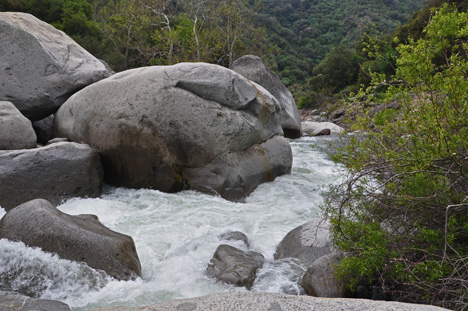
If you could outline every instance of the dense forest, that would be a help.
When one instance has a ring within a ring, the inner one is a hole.
[[[424,0],[375,0],[371,1],[353,0],[342,1],[296,0],[227,0],[223,1],[207,0],[0,0],[0,10],[11,10],[28,12],[64,31],[95,56],[106,61],[116,71],[145,65],[171,64],[183,61],[203,61],[228,66],[237,58],[245,54],[258,54],[276,72],[297,98],[302,97],[302,104],[308,106],[312,101],[308,83],[311,77],[320,73],[321,68],[314,70],[327,55],[340,45],[342,49],[353,49],[364,34],[371,35],[390,33],[409,20],[411,14],[422,6]],[[324,89],[327,85],[318,85],[315,89]]]

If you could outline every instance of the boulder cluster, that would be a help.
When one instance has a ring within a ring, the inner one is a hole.
[[[64,33],[28,14],[7,12],[0,12],[0,69],[3,73],[0,78],[0,206],[8,212],[0,221],[0,237],[58,254],[62,258],[83,262],[117,279],[126,280],[141,276],[141,267],[132,237],[108,230],[94,215],[71,216],[60,212],[55,206],[72,197],[100,197],[103,182],[118,186],[155,189],[168,192],[192,189],[220,196],[231,201],[241,201],[261,183],[271,181],[277,176],[290,173],[292,162],[291,148],[285,137],[298,137],[302,134],[299,115],[291,95],[277,77],[256,56],[247,56],[236,63],[237,72],[220,66],[202,63],[183,63],[171,66],[157,66],[133,69],[115,74],[102,62],[83,49]],[[244,272],[246,284],[252,280],[255,272],[254,268]],[[260,267],[264,256],[254,257],[255,264]],[[256,70],[245,71],[245,65]]]

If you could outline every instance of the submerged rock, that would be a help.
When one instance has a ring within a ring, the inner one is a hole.
[[[100,152],[106,174],[106,181],[113,185],[135,188],[150,188],[168,192],[192,189],[220,195],[229,200],[240,201],[253,191],[260,183],[271,181],[277,176],[290,172],[292,163],[291,147],[283,135],[279,116],[280,108],[276,99],[262,87],[257,85],[231,70],[216,65],[200,63],[182,63],[172,66],[159,66],[140,68],[124,71],[85,88],[70,98],[57,112],[54,125],[57,137],[66,137],[73,141],[86,143]]]
[[[218,237],[222,240],[231,241],[239,241],[243,242],[246,247],[249,248],[250,246],[250,244],[248,238],[243,232],[237,231],[231,231],[222,234]]]
[[[37,147],[37,138],[32,126],[31,121],[22,115],[20,111],[10,102],[0,101],[0,150],[4,150],[27,149]]]
[[[211,261],[206,270],[207,275],[229,284],[233,284],[240,287],[244,286],[249,290],[252,286],[258,269],[262,267],[264,262],[264,256],[259,253],[251,251],[246,252],[231,246],[222,244],[217,248]]]
[[[67,142],[62,142],[39,148],[8,151],[0,151],[0,206],[8,210],[20,204],[36,198],[44,198],[58,205],[64,200],[75,197],[98,197],[101,193],[103,174],[103,170],[98,152],[86,145]]]
[[[292,138],[297,138],[301,137],[301,122],[300,115],[292,95],[286,87],[276,75],[276,74],[267,67],[259,57],[252,55],[245,55],[235,61],[232,65],[232,69],[248,79],[261,85],[277,99],[281,107],[281,125],[283,129],[285,137]]]
[[[312,265],[314,261],[321,257],[330,253],[333,251],[332,244],[329,235],[329,223],[319,218],[316,218],[290,231],[279,244],[274,255],[274,259],[291,258],[297,258],[303,265],[308,266]]]
[[[75,42],[63,32],[29,14],[24,13],[0,12],[0,67],[2,71],[0,78],[0,100],[9,100],[28,118],[32,120],[40,120],[55,112],[75,91],[111,75],[102,63]]]
[[[84,262],[93,268],[103,270],[109,275],[117,279],[126,280],[133,279],[141,275],[141,268],[133,240],[130,236],[125,235],[112,231],[101,224],[95,215],[83,215],[73,216],[63,213],[54,207],[50,202],[40,199],[36,199],[20,205],[9,211],[0,221],[0,237],[13,241],[20,241],[31,247],[40,247],[43,251],[57,254],[62,258],[74,261]]]
[[[449,311],[439,307],[396,302],[377,301],[358,299],[334,299],[320,298],[308,296],[299,296],[270,293],[238,292],[230,292],[228,293],[217,293],[199,297],[161,302],[145,307],[111,307],[93,310],[97,311],[190,311],[200,310],[207,311],[235,311],[239,310],[246,311],[356,311]]]
[[[17,295],[9,295],[5,296],[0,296],[0,310],[3,311],[70,311],[70,307],[66,304],[62,302],[58,301],[43,299],[39,299],[31,298],[27,296]]]

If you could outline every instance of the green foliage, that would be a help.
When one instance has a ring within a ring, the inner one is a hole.
[[[314,76],[309,81],[310,88],[316,91],[324,89],[328,89],[335,93],[347,86],[356,82],[359,70],[359,57],[354,53],[350,51],[344,46],[340,45],[331,52],[319,65],[314,68],[313,72]]]
[[[385,74],[375,74],[371,86],[359,97],[367,100],[349,107],[363,112],[354,128],[367,134],[356,135],[349,139],[347,147],[335,158],[343,162],[349,169],[349,176],[342,184],[333,188],[325,205],[326,213],[332,217],[334,239],[339,247],[349,252],[351,257],[342,262],[339,272],[341,277],[352,287],[363,281],[378,284],[392,294],[396,300],[430,303],[462,310],[468,303],[468,248],[466,243],[468,236],[468,218],[466,214],[468,207],[468,79],[468,14],[459,12],[446,4],[435,11],[421,38],[417,41],[412,39],[396,47],[399,56],[395,60],[396,69],[394,76],[389,79]],[[398,102],[398,108],[383,110],[376,114],[364,113],[368,107],[373,108],[375,90],[383,86],[386,90],[379,95],[383,102]]]
[[[256,17],[260,23],[266,25],[266,32],[269,41],[277,45],[279,51],[272,58],[271,63],[277,63],[276,71],[282,80],[289,86],[296,84],[307,86],[306,81],[313,76],[313,69],[339,45],[343,45],[348,49],[352,49],[364,34],[390,33],[410,19],[412,13],[421,7],[425,0],[395,1],[375,0],[371,1],[365,0],[341,1],[337,0],[325,1],[313,0],[309,1],[293,0],[262,0],[262,9]]]

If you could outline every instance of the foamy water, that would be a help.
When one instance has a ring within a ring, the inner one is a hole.
[[[273,182],[260,185],[247,199],[247,203],[232,203],[219,198],[191,191],[174,194],[168,194],[153,190],[106,187],[100,199],[73,199],[58,207],[62,211],[69,214],[95,214],[104,225],[111,229],[133,237],[142,266],[143,277],[134,281],[117,281],[94,269],[43,252],[39,249],[26,247],[21,243],[0,240],[0,295],[16,291],[26,291],[41,298],[59,300],[68,304],[75,310],[86,310],[107,306],[128,305],[139,306],[166,300],[199,296],[215,292],[242,291],[246,289],[220,283],[205,276],[204,272],[217,246],[222,243],[246,249],[240,241],[221,241],[218,236],[229,231],[242,231],[248,236],[252,250],[262,253],[266,259],[265,265],[259,272],[252,290],[296,294],[302,294],[302,289],[296,284],[306,268],[289,261],[274,261],[273,256],[277,245],[290,230],[319,215],[318,205],[322,199],[321,193],[339,178],[339,171],[320,147],[334,139],[319,137],[290,141],[293,151],[294,161],[292,174],[279,177]]]

